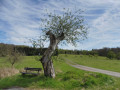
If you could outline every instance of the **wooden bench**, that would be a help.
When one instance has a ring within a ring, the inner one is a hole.
[[[27,75],[25,74],[32,75],[39,75],[41,70],[43,69],[41,68],[33,68],[25,67],[24,69],[25,71],[20,73],[23,75]],[[35,70],[36,72],[37,73],[34,72]],[[31,73],[31,71],[32,71],[32,72]]]

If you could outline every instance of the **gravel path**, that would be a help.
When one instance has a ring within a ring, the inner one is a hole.
[[[77,65],[79,64],[74,63],[71,61],[67,59],[66,58],[66,62],[70,65],[76,68],[87,71],[96,72],[105,74],[117,77],[120,77],[120,73],[118,72],[116,72],[105,70],[94,68],[82,65]]]
[[[111,71],[105,70],[94,68],[89,67],[81,65],[70,65],[72,66],[79,69],[83,70],[88,71],[96,72],[105,74],[117,77],[120,77],[120,73]]]

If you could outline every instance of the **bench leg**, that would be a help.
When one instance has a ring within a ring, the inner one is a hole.
[[[25,74],[26,73],[22,73],[23,77]]]

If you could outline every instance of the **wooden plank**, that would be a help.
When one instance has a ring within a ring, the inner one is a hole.
[[[39,73],[35,73],[27,72],[28,73],[24,72],[20,72],[22,73],[22,75],[28,74],[35,75],[39,75]]]
[[[36,71],[41,71],[43,69],[41,68],[29,68],[27,67],[23,69],[27,70]]]
[[[39,75],[40,73],[39,72],[40,70],[41,72],[42,68],[32,68],[26,67],[24,68],[25,72],[19,72],[23,74],[22,75],[28,74],[35,75]],[[39,73],[29,72],[30,71],[38,71],[38,72]]]

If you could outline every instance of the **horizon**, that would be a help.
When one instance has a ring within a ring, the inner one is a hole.
[[[69,49],[74,50],[72,49],[82,50],[80,49],[85,50],[100,49],[105,47],[112,48],[119,47],[120,45],[120,39],[119,41],[120,35],[120,12],[119,7],[120,9],[120,2],[119,0],[113,1],[115,0],[108,0],[100,2],[102,1],[100,0],[74,0],[76,1],[70,0],[25,0],[0,0],[0,43],[12,44],[19,45],[26,45],[31,46],[31,44],[29,43],[25,43],[23,42],[27,42],[27,38],[34,38],[40,35],[40,28],[39,30],[40,24],[40,18],[41,18],[46,14],[45,11],[46,8],[49,12],[53,12],[55,10],[59,15],[63,8],[64,8],[73,10],[74,8],[81,9],[84,11],[83,15],[85,19],[85,23],[87,23],[89,27],[88,31],[89,29],[88,39],[84,40],[82,43],[78,43],[77,47],[75,47],[69,44],[65,46],[59,46],[60,48],[65,49]],[[48,43],[47,42],[46,47],[48,46]]]
[[[71,50],[75,51],[73,50],[84,51],[84,50],[87,51],[98,50],[106,48],[111,49],[116,48],[120,48],[120,47],[110,47],[112,48],[109,47],[97,48],[89,50],[81,49],[66,49],[57,47],[59,48],[58,49],[67,50]],[[22,45],[10,44],[4,43],[0,43],[1,44],[11,45],[18,46],[19,46],[32,47],[33,48],[32,44],[31,46],[27,45]],[[47,47],[41,47],[44,48],[49,48]],[[37,48],[37,47],[36,46],[36,48]]]

